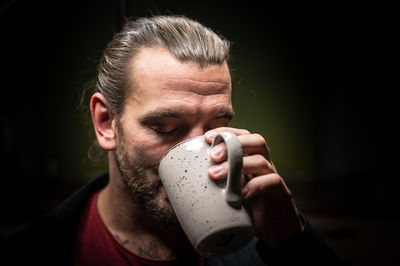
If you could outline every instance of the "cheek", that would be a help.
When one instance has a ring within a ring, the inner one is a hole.
[[[164,154],[169,150],[170,146],[171,145],[163,145],[161,142],[148,137],[144,137],[146,138],[135,138],[134,142],[133,140],[130,146],[134,149],[134,153],[135,152],[137,157],[142,158],[145,163],[149,165],[157,166],[158,168],[158,165]]]
[[[130,152],[134,153],[135,157],[139,159],[144,164],[150,166],[157,166],[165,153],[177,143],[168,142],[156,135],[150,132],[138,123],[136,123],[126,127],[124,137],[124,141],[126,145],[131,150]]]

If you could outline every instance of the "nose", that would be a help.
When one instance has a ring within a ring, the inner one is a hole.
[[[187,139],[199,136],[204,135],[206,131],[203,127],[198,126],[193,128],[188,132]]]

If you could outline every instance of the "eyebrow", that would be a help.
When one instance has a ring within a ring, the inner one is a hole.
[[[182,110],[172,109],[159,109],[161,110],[156,110],[148,113],[139,119],[140,124],[150,124],[162,118],[166,118],[166,117],[179,119],[185,116],[185,112],[182,112]],[[219,113],[213,118],[225,118],[231,120],[234,116],[235,114],[233,110],[229,108],[224,108],[219,111]]]
[[[177,118],[178,119],[184,116],[184,114],[175,110],[166,109],[164,110],[159,110],[153,111],[144,115],[144,116],[139,119],[140,123],[145,124],[149,124],[159,119],[167,117],[173,118]]]

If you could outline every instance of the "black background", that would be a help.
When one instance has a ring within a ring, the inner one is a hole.
[[[269,59],[264,49],[276,49],[273,71],[282,76],[301,75],[293,81],[302,80],[307,86],[294,86],[280,93],[290,101],[306,99],[304,107],[311,112],[313,149],[311,178],[297,178],[287,179],[298,193],[299,203],[306,214],[345,217],[362,222],[372,220],[375,227],[359,232],[358,228],[365,226],[358,223],[346,223],[342,231],[333,225],[325,234],[332,244],[345,242],[360,245],[353,240],[365,239],[377,245],[380,240],[386,248],[369,261],[370,265],[377,265],[384,255],[386,263],[392,262],[398,246],[393,239],[397,239],[398,229],[391,236],[389,225],[397,229],[399,215],[397,203],[398,173],[398,117],[397,46],[395,42],[398,29],[395,23],[394,7],[388,5],[359,2],[290,3],[210,1],[195,2],[181,1],[111,1],[99,3],[95,1],[54,1],[50,2],[22,1],[3,1],[0,8],[1,46],[1,105],[0,110],[1,176],[2,236],[7,236],[27,223],[41,216],[85,181],[84,170],[76,175],[60,173],[57,163],[48,159],[52,157],[67,161],[79,160],[82,168],[87,167],[82,159],[91,137],[81,132],[90,131],[90,127],[76,110],[83,85],[96,74],[96,62],[105,46],[121,23],[121,13],[134,18],[154,14],[183,14],[198,20],[234,42],[232,49],[233,64],[239,65],[234,75],[234,81],[240,81],[239,75],[250,77],[270,70],[271,66],[264,68],[264,61]],[[361,259],[338,247],[346,257],[357,265]],[[385,226],[392,238],[370,233],[378,231]],[[296,103],[301,114],[302,103]],[[79,156],[74,155],[74,146],[79,152]]]

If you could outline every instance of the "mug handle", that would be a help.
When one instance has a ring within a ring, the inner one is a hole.
[[[237,136],[230,132],[220,132],[214,139],[211,148],[217,145],[223,141],[225,142],[227,149],[229,169],[228,172],[227,183],[225,191],[225,199],[229,205],[235,208],[240,208],[242,196],[241,195],[241,182],[242,172],[243,156],[242,147]]]

